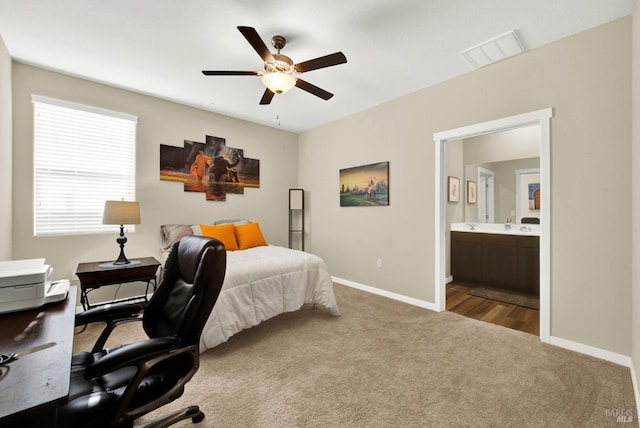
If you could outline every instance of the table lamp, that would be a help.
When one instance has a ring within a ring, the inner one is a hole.
[[[138,202],[128,201],[105,201],[102,224],[120,225],[120,233],[117,242],[120,247],[120,253],[118,259],[112,263],[115,265],[123,265],[132,263],[126,258],[124,251],[124,246],[127,241],[124,232],[124,224],[140,224],[140,211]]]

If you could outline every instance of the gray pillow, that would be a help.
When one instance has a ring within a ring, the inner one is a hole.
[[[188,225],[178,224],[169,224],[165,225],[161,225],[161,248],[163,251],[169,249],[175,242],[179,241],[182,237],[194,235],[192,227]]]

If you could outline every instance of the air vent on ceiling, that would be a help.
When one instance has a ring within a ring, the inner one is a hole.
[[[512,30],[460,52],[461,55],[475,68],[480,68],[485,66],[519,54],[525,51],[514,30]]]

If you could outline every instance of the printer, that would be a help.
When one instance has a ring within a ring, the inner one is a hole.
[[[45,263],[45,259],[41,259],[33,259],[6,261],[0,261],[0,313],[12,312],[39,307],[45,304],[62,300],[66,298],[69,287],[69,280],[53,282],[53,268]]]

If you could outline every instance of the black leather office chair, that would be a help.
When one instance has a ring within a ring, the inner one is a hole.
[[[188,236],[175,243],[166,263],[163,280],[144,309],[142,320],[144,329],[149,339],[129,345],[103,350],[108,335],[114,326],[137,317],[143,306],[134,304],[116,304],[92,309],[77,315],[76,326],[100,320],[106,320],[105,334],[99,338],[92,352],[74,354],[72,364],[70,403],[57,409],[55,417],[58,427],[131,427],[134,420],[180,397],[186,384],[197,371],[199,364],[199,341],[201,332],[216,301],[223,283],[226,267],[226,252],[223,244],[214,239],[198,236]],[[167,426],[184,419],[192,418],[193,422],[200,422],[205,417],[197,406],[191,406],[142,426]]]

